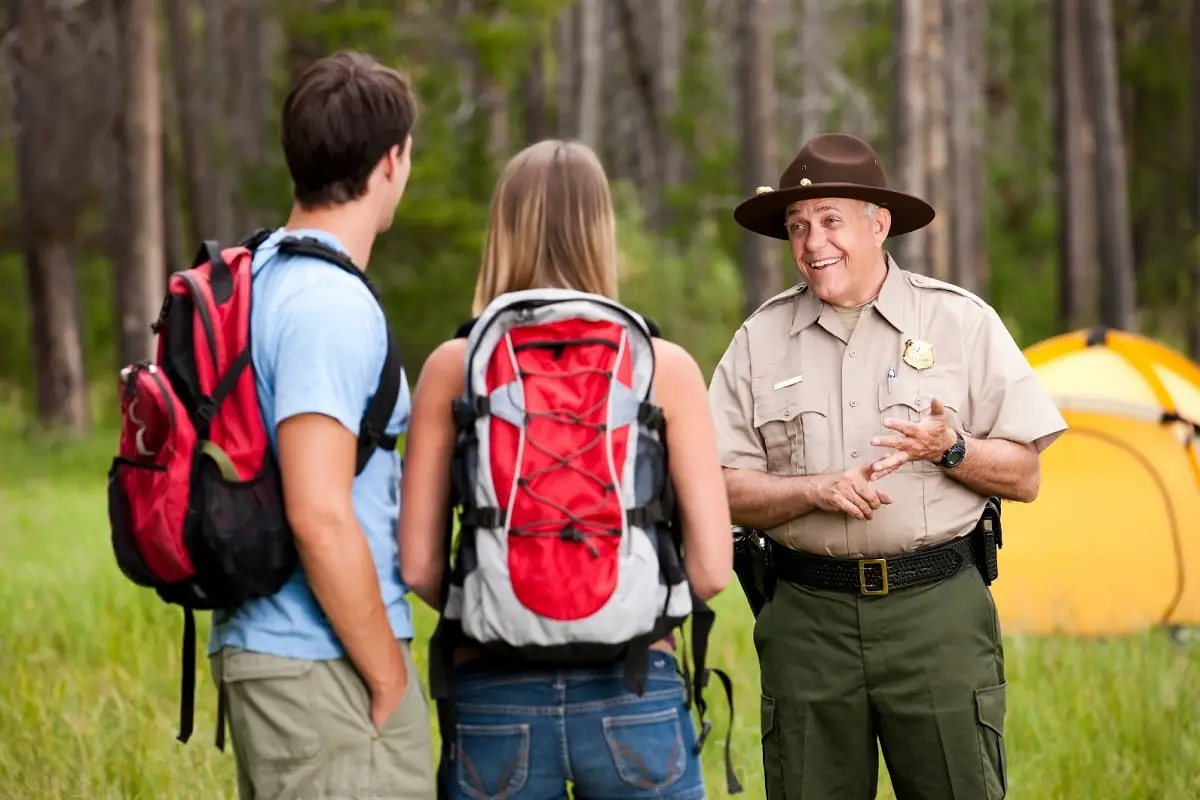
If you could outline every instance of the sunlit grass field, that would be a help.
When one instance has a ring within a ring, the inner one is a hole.
[[[201,615],[195,732],[188,746],[176,742],[182,613],[124,580],[111,557],[104,485],[112,435],[71,446],[23,438],[0,418],[0,797],[45,800],[128,798],[234,798],[234,757],[214,748],[215,698],[202,651],[209,620]],[[1200,645],[1182,646],[1154,633],[1131,640],[1101,642],[1008,640],[1006,654],[1010,692],[1006,736],[1010,769],[1010,799],[1051,800],[1058,798],[1180,800],[1200,798]],[[710,664],[727,669],[735,679],[734,759],[748,800],[763,797],[758,724],[758,669],[752,646],[750,613],[736,585],[715,601],[718,614]],[[710,702],[715,729],[704,757],[710,797],[725,798],[720,751],[729,717],[725,701],[715,684]],[[422,642],[432,630],[433,616],[421,605],[418,615]],[[883,768],[879,798],[893,798]],[[416,653],[423,666],[424,645]]]

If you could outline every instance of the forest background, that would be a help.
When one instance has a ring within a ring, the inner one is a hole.
[[[805,139],[821,131],[842,130],[868,139],[881,154],[893,185],[927,197],[940,213],[932,227],[890,245],[901,266],[958,283],[993,303],[1022,347],[1058,333],[1100,323],[1140,331],[1200,358],[1200,0],[197,0],[5,0],[0,15],[0,340],[0,636],[0,795],[19,797],[210,797],[232,792],[232,762],[197,737],[186,750],[171,741],[178,685],[178,617],[121,580],[109,553],[102,480],[114,443],[116,370],[147,353],[167,274],[188,266],[202,238],[233,242],[255,227],[280,225],[289,206],[287,177],[278,146],[278,107],[290,81],[313,59],[342,47],[363,50],[411,75],[421,102],[409,191],[371,260],[412,378],[431,348],[468,316],[491,190],[503,162],[526,143],[550,136],[578,137],[600,153],[618,198],[623,300],[652,317],[710,372],[747,312],[797,279],[783,245],[744,233],[732,222],[732,208],[759,185],[773,185]],[[1010,759],[1014,798],[1184,798],[1200,794],[1200,658],[1151,637],[1100,643],[1010,640]],[[745,602],[733,589],[721,599],[716,661],[738,672],[737,761],[751,796],[761,796],[756,669]],[[707,755],[710,791],[722,797],[716,747]],[[213,710],[201,681],[199,726]]]

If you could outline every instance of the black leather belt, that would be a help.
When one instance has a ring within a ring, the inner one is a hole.
[[[808,587],[835,590],[853,591],[868,596],[882,596],[903,588],[933,583],[949,578],[965,568],[975,565],[976,560],[971,541],[974,532],[946,543],[889,558],[846,559],[803,553],[770,540],[773,564],[779,578]]]

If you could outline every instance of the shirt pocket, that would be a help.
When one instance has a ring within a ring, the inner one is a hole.
[[[894,436],[900,433],[884,426],[888,419],[903,420],[918,424],[929,416],[932,398],[937,397],[947,409],[947,424],[957,430],[964,431],[959,418],[963,395],[957,376],[949,373],[943,374],[935,373],[930,375],[897,377],[880,383],[878,393],[880,415],[879,426],[879,436]],[[925,460],[905,463],[897,472],[933,473],[943,471],[936,463]],[[881,457],[889,455],[894,451],[885,447]]]
[[[794,393],[788,390],[772,391],[769,384],[762,393],[756,392],[754,403],[754,425],[763,442],[766,458],[767,471],[773,474],[794,475],[794,458],[801,455],[795,451],[802,447],[798,434],[797,406],[793,401]]]
[[[788,475],[816,475],[827,471],[830,460],[829,395],[826,389],[810,385],[798,384],[774,391],[769,384],[755,400],[755,425],[762,437],[767,453],[768,471]]]

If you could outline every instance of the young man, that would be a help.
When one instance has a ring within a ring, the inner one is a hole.
[[[348,256],[361,270],[366,270],[376,236],[389,228],[410,173],[411,134],[417,107],[406,78],[358,53],[339,53],[316,62],[299,78],[282,107],[282,145],[294,187],[294,206],[285,227],[274,232],[256,252],[253,269],[252,352],[262,409],[279,461],[287,513],[302,565],[278,594],[215,616],[209,649],[214,678],[225,692],[241,797],[380,797],[424,799],[434,795],[428,711],[409,649],[414,630],[397,562],[396,528],[399,506],[400,459],[394,450],[377,449],[356,478],[356,443],[364,411],[378,384],[388,347],[384,315],[363,280],[319,257],[279,254],[278,243],[285,236],[310,236]],[[386,432],[395,436],[406,429],[410,412],[407,379],[402,377],[400,395]]]

